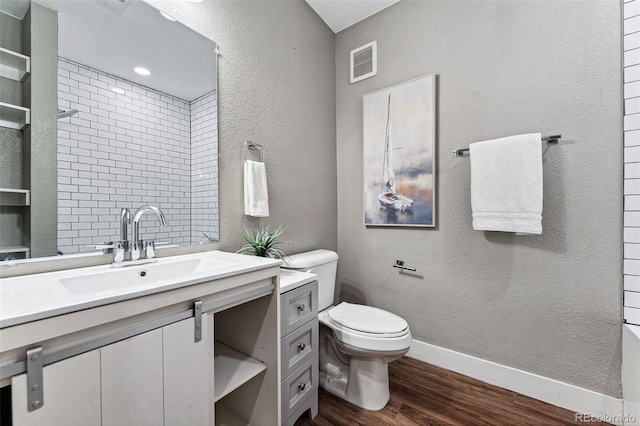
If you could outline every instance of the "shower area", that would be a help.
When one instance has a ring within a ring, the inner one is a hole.
[[[623,313],[624,319],[622,334],[622,378],[624,410],[628,424],[640,424],[640,42],[640,0],[623,0],[623,61],[624,105],[624,285]]]

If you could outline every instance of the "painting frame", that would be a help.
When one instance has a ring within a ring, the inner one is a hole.
[[[436,74],[429,74],[363,95],[363,219],[365,227],[436,228],[437,197],[436,166],[437,161],[436,102]]]

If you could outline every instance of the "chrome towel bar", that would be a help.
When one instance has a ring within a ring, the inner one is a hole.
[[[542,137],[542,141],[545,141],[549,143],[558,143],[561,138],[561,135],[554,135],[550,136]],[[463,149],[457,149],[453,150],[453,154],[456,156],[462,156],[464,153],[469,151],[469,148],[465,148]]]

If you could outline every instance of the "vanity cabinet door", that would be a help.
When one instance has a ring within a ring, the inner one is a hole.
[[[95,350],[43,367],[44,406],[29,413],[27,407],[27,375],[23,374],[12,378],[12,404],[13,424],[17,426],[34,425],[95,426],[101,425],[100,372],[100,350]]]
[[[211,397],[213,386],[213,338],[212,334],[213,326],[213,314],[204,314],[202,318],[202,340],[194,342],[194,319],[190,318],[163,328],[164,382],[165,426],[194,425],[213,425],[213,405]]]
[[[163,424],[163,354],[162,329],[157,329],[101,348],[102,408],[102,426],[146,425],[154,426]]]

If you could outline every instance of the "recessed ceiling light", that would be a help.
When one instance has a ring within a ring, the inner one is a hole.
[[[161,11],[160,10],[160,14],[165,18],[168,20],[173,21],[177,21],[176,19],[169,15]]]
[[[124,94],[125,92],[124,90],[118,87],[113,87],[112,86],[111,91],[116,93],[119,94]]]
[[[146,76],[150,75],[151,73],[148,69],[141,67],[135,67],[134,70],[137,73],[141,75]]]
[[[189,0],[190,2],[195,3],[201,3],[204,1],[202,0]]]

